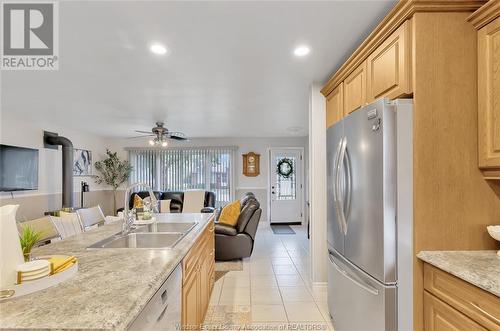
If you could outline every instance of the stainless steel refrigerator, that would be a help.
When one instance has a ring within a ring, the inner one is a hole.
[[[411,293],[411,176],[411,100],[390,101],[382,99],[353,112],[327,130],[327,195],[328,281],[328,302],[330,314],[336,331],[411,330]],[[398,203],[406,209],[398,214]],[[402,283],[405,288],[401,290]]]

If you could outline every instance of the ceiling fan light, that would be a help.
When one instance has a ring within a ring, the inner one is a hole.
[[[167,141],[164,141],[161,143],[162,147],[167,147],[168,145]]]
[[[149,141],[149,145],[153,146],[155,143],[153,139],[150,139]]]

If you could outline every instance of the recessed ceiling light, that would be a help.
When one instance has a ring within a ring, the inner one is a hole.
[[[306,46],[299,46],[294,49],[294,55],[300,57],[302,57],[308,55],[310,52],[310,48]]]
[[[159,43],[153,43],[150,47],[150,51],[155,54],[159,55],[163,55],[167,53],[167,48],[163,45]]]

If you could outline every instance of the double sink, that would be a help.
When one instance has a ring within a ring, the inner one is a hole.
[[[88,249],[121,248],[133,248],[156,249],[164,249],[173,247],[190,231],[194,228],[197,223],[195,222],[158,222],[148,225],[138,226],[133,228],[132,232],[125,234],[119,233],[98,242],[88,247]]]

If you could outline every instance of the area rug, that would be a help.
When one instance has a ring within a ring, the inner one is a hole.
[[[237,259],[239,260],[225,261],[216,261],[215,266],[215,279],[216,281],[221,278],[227,273],[231,271],[242,271],[243,269],[243,263],[241,259]]]
[[[274,234],[280,235],[283,234],[295,234],[295,232],[289,225],[283,224],[277,225],[272,223],[271,228]]]

